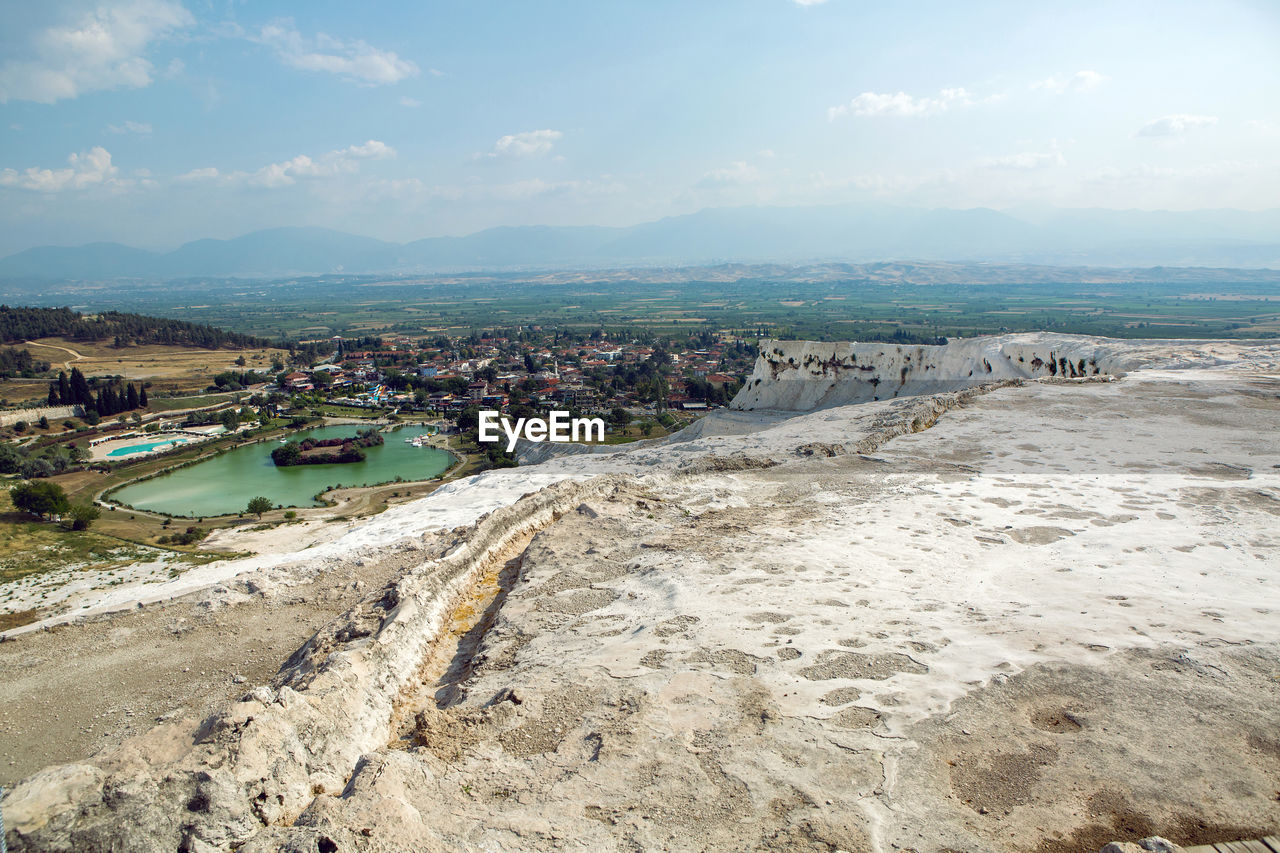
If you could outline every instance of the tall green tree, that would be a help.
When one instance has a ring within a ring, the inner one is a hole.
[[[82,405],[89,406],[92,402],[91,393],[87,379],[78,368],[73,367],[71,373],[69,381],[71,396],[71,403],[75,405]]]
[[[66,514],[71,507],[64,490],[57,484],[47,481],[18,483],[10,491],[12,503],[17,509],[42,518],[54,518]]]
[[[255,496],[248,501],[247,508],[248,512],[254,514],[260,519],[263,514],[273,508],[273,505],[269,498],[262,496]]]

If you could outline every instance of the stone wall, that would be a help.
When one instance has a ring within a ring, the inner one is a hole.
[[[20,421],[34,423],[42,417],[47,417],[51,422],[72,417],[80,417],[83,413],[82,406],[62,406],[50,407],[46,407],[0,411],[0,426],[10,426]]]

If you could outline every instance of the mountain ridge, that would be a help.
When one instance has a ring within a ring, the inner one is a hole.
[[[916,208],[887,205],[832,205],[828,206],[712,208],[627,226],[500,226],[457,237],[440,236],[399,243],[313,226],[286,226],[256,231],[229,239],[199,238],[168,252],[155,252],[106,241],[74,246],[39,246],[0,258],[0,278],[73,279],[168,279],[206,276],[265,277],[301,274],[427,272],[565,267],[584,268],[774,261],[841,261],[856,262],[922,260],[1118,267],[1149,266],[1280,267],[1280,210],[1137,211],[1096,208],[1064,209]]]

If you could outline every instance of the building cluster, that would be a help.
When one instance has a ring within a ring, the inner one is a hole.
[[[336,354],[306,370],[298,369],[278,377],[279,389],[285,393],[321,395],[335,404],[369,408],[399,407],[455,413],[469,406],[503,410],[514,404],[573,409],[588,413],[606,412],[618,407],[634,410],[704,410],[727,401],[750,368],[754,355],[730,339],[713,341],[704,347],[683,349],[633,342],[566,342],[473,336],[464,340],[416,341],[405,337],[382,341],[379,349],[349,349],[341,338],[335,338]]]

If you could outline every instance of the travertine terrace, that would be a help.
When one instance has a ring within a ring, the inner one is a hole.
[[[174,718],[112,749],[41,770],[5,794],[4,813],[12,850],[316,851],[565,850],[1083,851],[1156,833],[1184,844],[1261,836],[1280,828],[1280,346],[1174,341],[1138,343],[1039,335],[961,341],[939,348],[769,342],[736,405],[672,439],[605,454],[566,454],[514,471],[492,472],[385,514],[307,552],[205,568],[203,591],[188,577],[167,589],[236,612],[316,575],[339,570],[389,578],[297,650],[268,684],[245,683],[242,697],[207,718]],[[117,590],[85,611],[128,606],[130,590]],[[45,631],[14,637],[16,648],[39,650]]]

